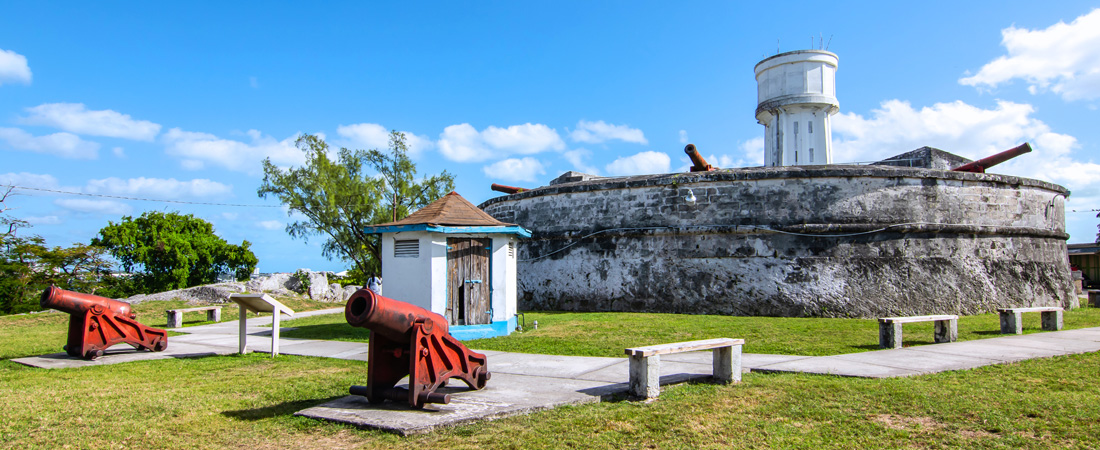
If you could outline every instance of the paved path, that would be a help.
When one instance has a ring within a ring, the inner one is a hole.
[[[415,410],[396,404],[370,405],[363,397],[349,396],[301,411],[299,415],[407,434],[427,432],[437,427],[517,414],[569,404],[596,402],[610,395],[627,392],[629,376],[627,358],[562,356],[483,351],[487,355],[493,377],[486,389],[476,391],[454,388],[443,388],[452,393],[452,404],[435,406],[431,411]],[[1007,363],[1030,359],[1100,351],[1100,327],[999,337],[979,340],[818,357],[758,354],[744,354],[741,362],[743,371],[796,372],[872,378],[903,377]],[[82,367],[141,360],[237,353],[239,340],[237,320],[171,330],[188,334],[170,337],[168,350],[161,352],[135,351],[127,345],[113,347],[96,361],[86,361],[61,353],[12,360],[27,365],[46,368]],[[368,346],[362,343],[288,338],[281,338],[279,353],[366,361]],[[661,385],[710,377],[712,366],[710,351],[661,355]],[[247,319],[248,347],[253,352],[270,352],[272,318],[268,317]],[[343,312],[343,307],[326,310],[297,313],[294,318]]]
[[[744,353],[741,364],[745,371],[794,372],[873,378],[912,376],[1062,355],[1100,351],[1100,327],[1073,330],[1016,335],[969,341],[817,357]],[[127,345],[112,347],[103,357],[93,361],[72,358],[62,353],[13,360],[28,365],[47,368],[76,367],[163,358],[235,353],[238,349],[238,322],[232,321],[169,330],[188,334],[170,337],[168,350],[159,353],[135,352]],[[522,354],[493,351],[481,351],[491,357],[492,372],[624,383],[628,378],[627,359]],[[285,338],[280,341],[280,354],[324,357],[366,361],[367,347],[364,343]],[[711,361],[707,351],[662,356],[662,373],[709,374]],[[272,317],[248,318],[247,327],[249,351],[270,353]],[[342,313],[343,307],[297,313],[293,318]]]

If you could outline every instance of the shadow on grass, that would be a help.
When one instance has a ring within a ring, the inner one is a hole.
[[[318,399],[302,400],[282,403],[258,408],[241,410],[223,411],[221,414],[228,417],[240,420],[253,421],[267,419],[282,416],[289,416],[301,410],[323,404],[344,397],[342,396],[335,396],[323,399]]]

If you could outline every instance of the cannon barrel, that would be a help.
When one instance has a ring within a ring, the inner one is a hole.
[[[985,173],[986,169],[1021,155],[1032,151],[1032,147],[1026,142],[1016,147],[954,168],[951,170],[953,171],[980,173]]]
[[[130,304],[104,297],[64,290],[55,286],[50,286],[43,293],[40,299],[40,307],[48,309],[54,309],[74,315],[94,311],[97,315],[109,311],[113,315],[135,319],[137,315],[132,312]]]
[[[450,394],[434,392],[446,384],[449,378],[459,378],[474,390],[484,388],[490,376],[485,355],[470,350],[448,333],[449,327],[446,319],[442,316],[411,304],[379,295],[368,289],[360,289],[349,298],[345,308],[345,318],[350,325],[369,329],[367,386],[350,386],[349,394],[364,396],[372,403],[406,400],[412,407],[421,408],[428,403],[450,403]],[[407,389],[395,385],[407,376],[409,380]]]
[[[135,314],[128,303],[94,295],[74,292],[51,286],[43,292],[39,304],[44,308],[56,309],[68,313],[70,317],[67,343],[64,350],[71,356],[92,359],[102,356],[107,349],[116,344],[125,343],[137,348],[153,351],[161,351],[167,348],[168,341],[166,331],[149,327],[137,322]]]
[[[449,327],[444,317],[414,305],[379,295],[368,289],[361,289],[352,294],[345,307],[345,317],[350,326],[366,328],[394,340],[408,339],[409,334],[416,322],[423,322],[434,328],[438,328],[443,335],[449,333]]]
[[[523,188],[510,186],[493,183],[490,188],[494,191],[500,192],[508,194],[514,194],[523,192],[527,189]]]
[[[697,150],[695,144],[688,144],[685,148],[685,152],[692,161],[693,165],[690,169],[691,172],[711,171],[717,169],[706,162],[706,161]]]

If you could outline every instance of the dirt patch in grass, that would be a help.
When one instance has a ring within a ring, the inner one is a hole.
[[[918,432],[933,431],[943,426],[934,419],[926,416],[913,417],[890,414],[870,415],[871,420],[884,426],[889,429],[904,431]]]

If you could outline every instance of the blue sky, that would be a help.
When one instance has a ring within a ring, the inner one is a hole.
[[[257,198],[262,157],[287,166],[302,162],[292,142],[299,133],[320,133],[335,146],[384,149],[386,130],[407,132],[420,173],[454,172],[459,193],[475,204],[495,196],[491,182],[535,188],[569,169],[607,175],[680,171],[688,165],[682,146],[691,141],[717,167],[761,165],[763,127],[755,122],[756,88],[752,69],[759,60],[779,52],[820,47],[819,36],[840,59],[836,85],[842,112],[833,118],[835,162],[873,161],[927,145],[975,159],[1029,141],[1036,151],[991,170],[1059,183],[1072,191],[1066,219],[1072,243],[1095,240],[1100,195],[1100,5],[1095,2],[990,2],[538,2],[405,2],[397,3],[181,2],[101,3],[1,2],[0,12],[0,183],[97,195],[81,196],[22,189],[5,204],[53,246],[87,241],[108,222],[149,210],[179,211],[207,219],[228,242],[252,241],[262,271],[343,270],[347,264],[322,258],[319,239],[293,240],[282,229],[291,219],[275,200]],[[248,206],[222,206],[128,200],[115,196]]]

